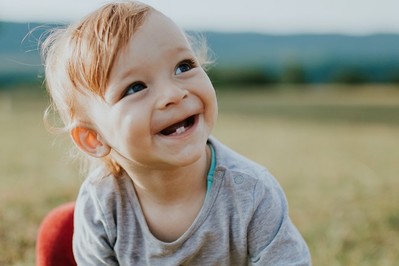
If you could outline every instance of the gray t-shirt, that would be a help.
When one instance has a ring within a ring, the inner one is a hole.
[[[109,176],[99,180],[95,176],[87,178],[81,188],[75,207],[75,223],[73,243],[74,254],[78,265],[195,265],[311,265],[310,253],[305,242],[289,218],[287,203],[284,193],[274,177],[263,167],[239,155],[217,141],[213,137],[209,141],[216,151],[216,167],[212,186],[194,222],[184,234],[174,242],[168,243],[159,240],[152,235],[147,225],[131,180],[127,175],[117,178]]]

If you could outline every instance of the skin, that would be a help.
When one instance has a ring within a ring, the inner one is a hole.
[[[105,95],[105,101],[91,98],[81,98],[82,107],[91,121],[77,121],[70,134],[79,148],[92,156],[101,157],[110,154],[123,168],[132,180],[148,225],[154,236],[163,241],[170,242],[181,236],[190,226],[196,217],[204,201],[206,190],[206,178],[210,162],[210,151],[206,143],[217,119],[217,103],[214,89],[208,77],[199,64],[181,29],[168,18],[157,11],[151,11],[140,29],[134,34],[126,47],[120,51],[111,70],[109,83]],[[180,130],[166,136],[164,129],[183,121],[180,125],[170,129],[169,133],[180,126]]]

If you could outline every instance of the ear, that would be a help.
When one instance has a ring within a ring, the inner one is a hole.
[[[88,128],[82,127],[76,127],[71,130],[71,136],[74,142],[81,150],[90,155],[98,158],[103,157],[109,154],[112,149],[102,141],[98,133],[94,130]]]

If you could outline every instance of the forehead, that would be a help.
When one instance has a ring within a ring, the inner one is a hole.
[[[188,45],[185,35],[181,29],[169,18],[163,14],[153,9],[135,34],[133,34],[130,44],[134,46],[138,46],[143,43],[147,46],[151,43],[157,44],[162,46],[165,45]]]
[[[169,18],[156,10],[152,10],[148,15],[139,29],[135,32],[126,46],[118,54],[114,67],[117,68],[120,63],[124,64],[126,59],[132,60],[145,58],[149,59],[156,56],[164,56],[169,52],[185,50],[191,50],[190,45],[183,31]]]
[[[132,41],[140,42],[139,38],[140,39],[148,37],[152,39],[157,38],[164,38],[164,41],[169,40],[181,41],[185,42],[186,40],[185,36],[183,32],[170,18],[159,12],[155,10],[152,10],[147,17],[138,31],[132,36]]]

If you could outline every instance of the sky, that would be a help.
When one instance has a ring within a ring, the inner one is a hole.
[[[140,0],[151,5],[171,18],[185,30],[206,30],[236,32],[245,31],[276,34],[305,33],[335,33],[360,35],[378,33],[399,33],[399,0],[240,0]],[[29,22],[73,22],[107,2],[102,0],[0,0],[0,21]]]

